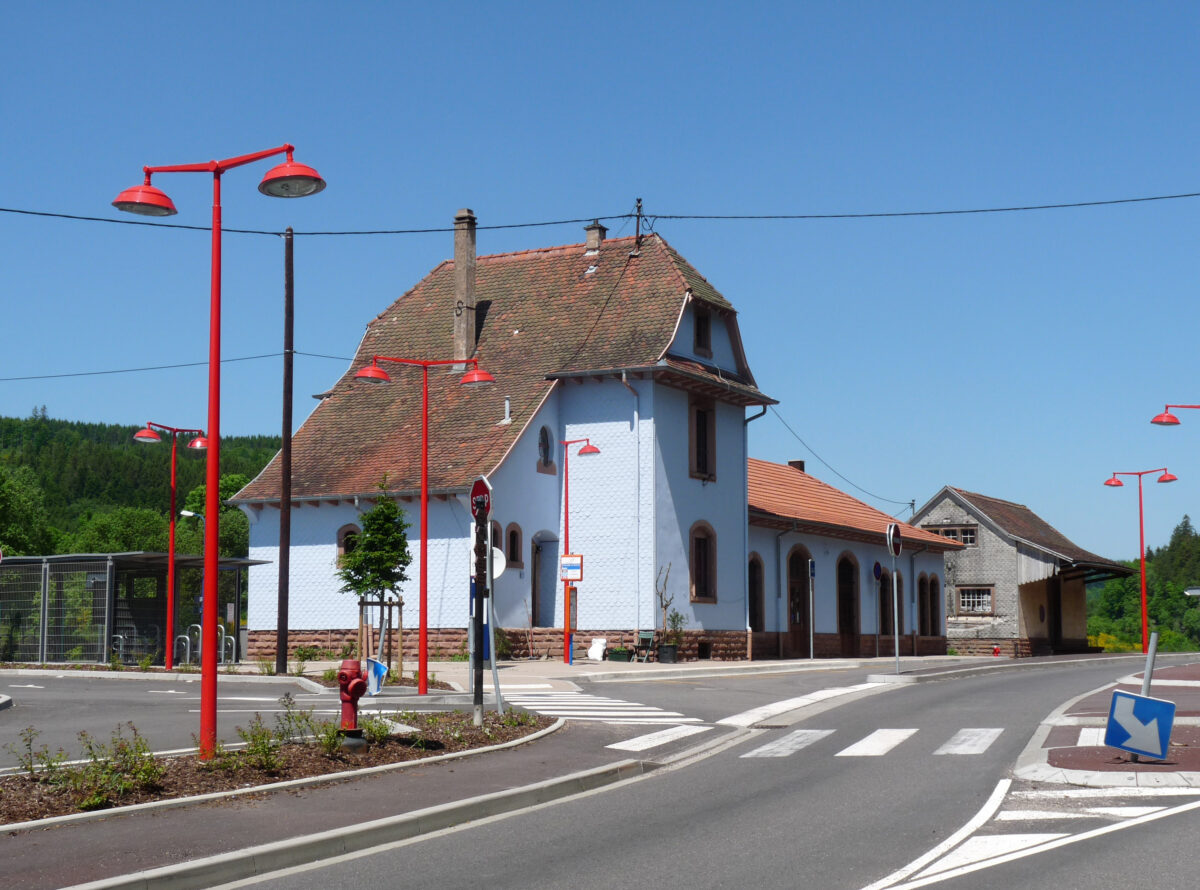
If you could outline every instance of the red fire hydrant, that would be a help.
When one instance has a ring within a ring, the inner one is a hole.
[[[993,648],[993,656],[996,657],[1000,656],[1001,652],[1000,646],[996,645]]]
[[[338,675],[338,680],[341,705],[341,723],[340,728],[343,732],[348,731],[357,731],[358,700],[367,692],[367,683],[358,660],[348,659],[342,662]]]

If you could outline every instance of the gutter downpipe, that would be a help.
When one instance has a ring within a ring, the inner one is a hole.
[[[642,570],[640,554],[641,548],[641,462],[640,417],[640,396],[636,389],[628,383],[626,370],[621,371],[620,383],[630,392],[634,399],[635,474],[635,607],[635,632],[642,629],[641,607],[642,603]]]
[[[748,497],[743,499],[743,558],[742,562],[743,572],[744,627],[747,637],[747,659],[752,660],[753,653],[752,638],[752,630],[749,619],[749,591],[748,568],[749,547],[748,510]],[[746,474],[748,495],[748,460],[749,456],[748,441],[748,430],[749,424],[765,415],[767,411],[767,405],[763,404],[760,413],[744,419],[743,424],[743,458],[742,465]]]

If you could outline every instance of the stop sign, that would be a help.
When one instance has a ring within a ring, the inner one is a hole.
[[[478,524],[487,520],[491,511],[491,486],[485,477],[479,477],[474,481],[470,494],[470,505],[472,516]]]

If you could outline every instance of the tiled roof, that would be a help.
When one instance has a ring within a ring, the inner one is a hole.
[[[586,254],[582,244],[478,257],[476,287],[478,340],[475,358],[496,380],[495,386],[460,388],[461,371],[432,367],[429,372],[429,487],[433,493],[462,489],[476,476],[494,471],[556,383],[550,376],[657,366],[665,357],[689,287],[697,297],[726,308],[729,303],[659,236],[646,236],[634,257],[634,238],[605,240],[596,254]],[[415,491],[420,485],[421,368],[384,363],[392,382],[378,387],[356,382],[353,376],[376,355],[431,360],[453,357],[454,263],[446,260],[369,324],[353,363],[293,438],[293,498],[314,498],[373,493],[386,472],[390,491]],[[241,502],[270,501],[279,498],[278,457],[234,499]],[[736,401],[746,404],[771,403],[748,380],[737,383]],[[511,423],[503,425],[505,397],[511,400]]]
[[[885,543],[888,523],[898,522],[904,545],[919,545],[935,552],[960,550],[961,544],[899,521],[796,468],[755,459],[748,459],[748,497],[751,524],[789,528],[808,533],[879,543]]]
[[[1023,505],[955,488],[951,489],[1006,533],[1050,552],[1061,556],[1073,563],[1112,567],[1124,570],[1124,566],[1080,548],[1024,505]]]

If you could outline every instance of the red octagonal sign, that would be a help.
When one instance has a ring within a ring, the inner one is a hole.
[[[478,477],[473,484],[470,495],[470,506],[472,515],[477,523],[485,521],[490,516],[491,508],[491,486],[484,477]]]

